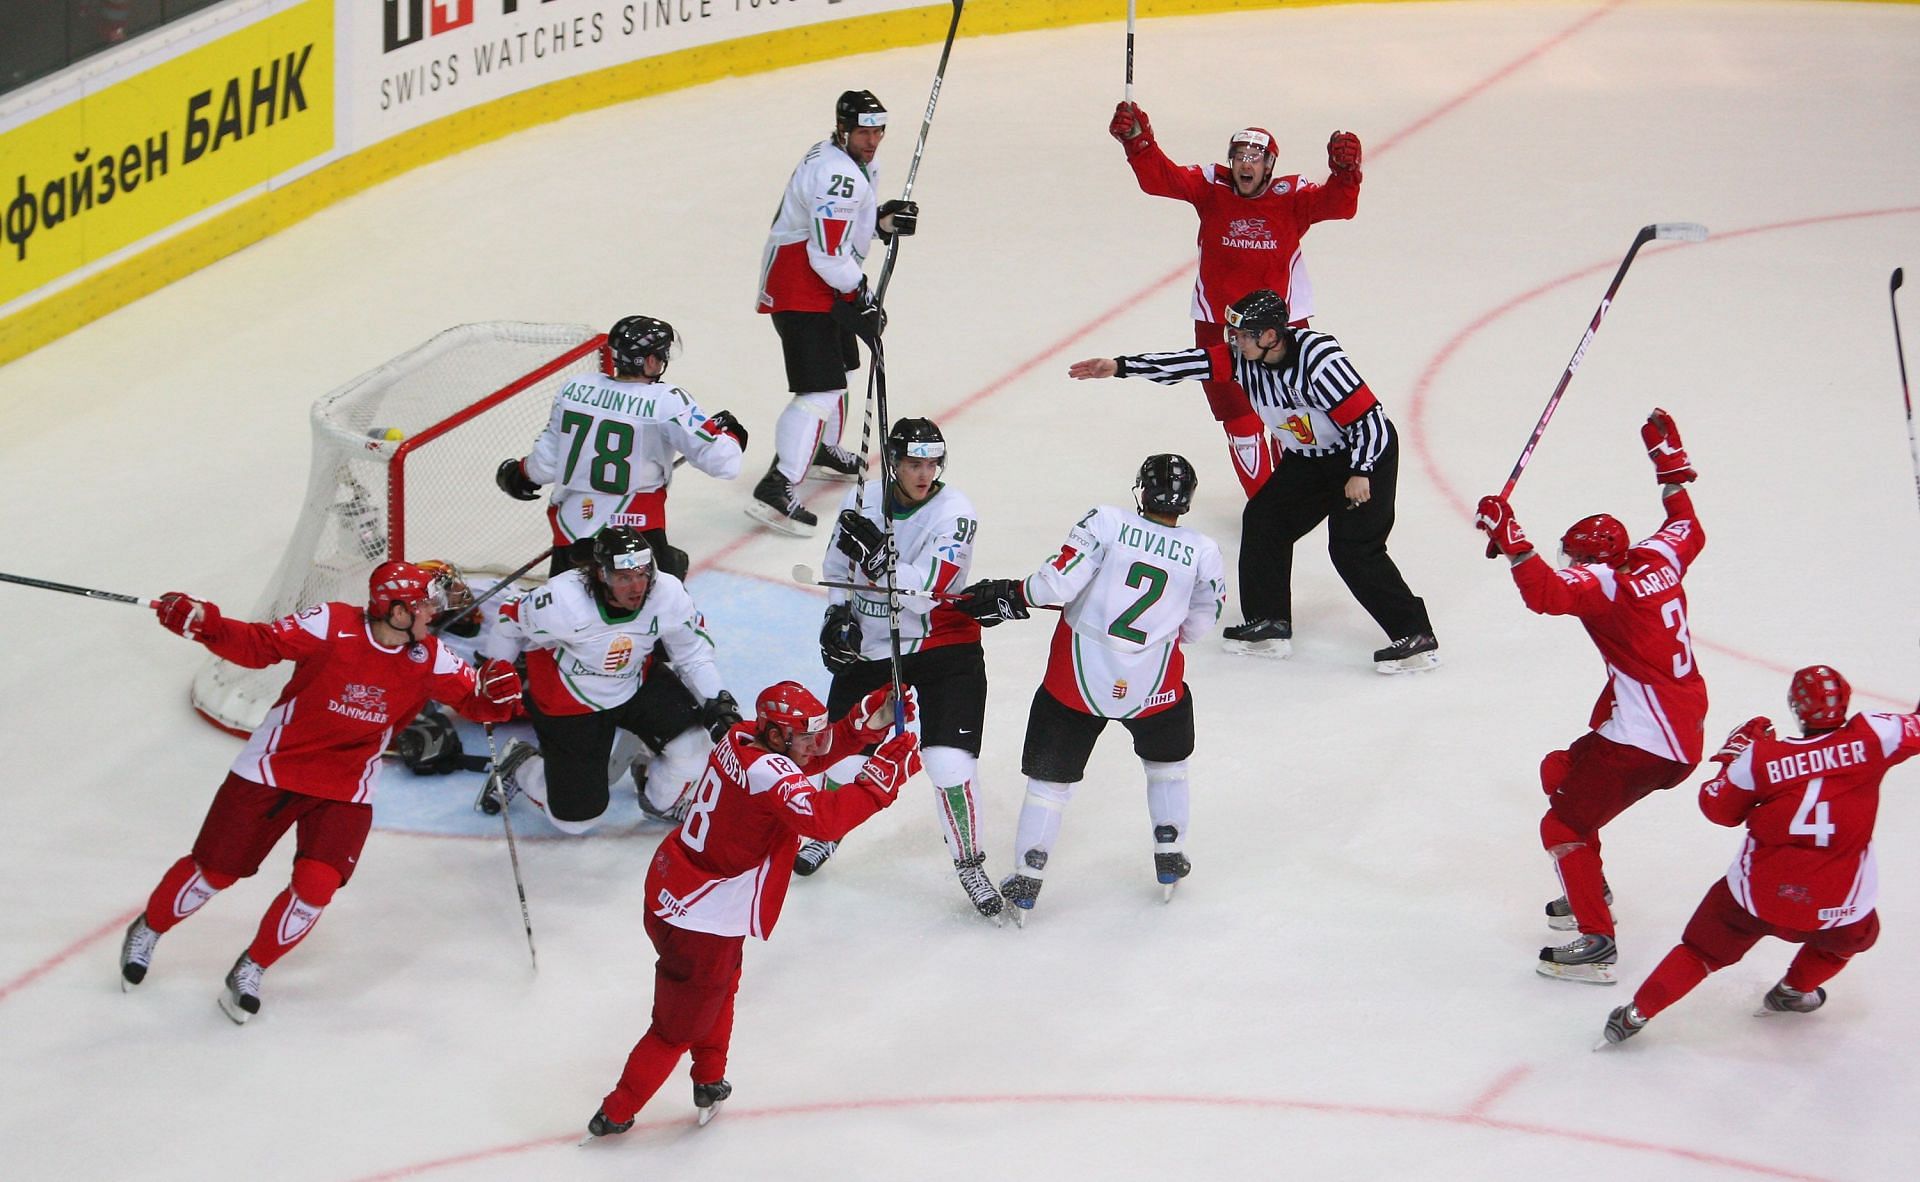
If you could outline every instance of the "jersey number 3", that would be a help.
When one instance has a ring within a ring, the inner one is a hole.
[[[1683,602],[1673,598],[1662,605],[1661,613],[1663,621],[1675,634],[1679,650],[1672,659],[1672,675],[1677,678],[1685,677],[1694,669],[1694,663],[1690,635]]]

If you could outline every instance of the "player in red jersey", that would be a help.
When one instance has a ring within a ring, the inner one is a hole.
[[[1726,875],[1707,892],[1672,950],[1637,991],[1631,1004],[1612,1010],[1602,1033],[1609,1044],[1629,1038],[1713,972],[1737,962],[1765,935],[1801,945],[1784,976],[1762,999],[1763,1011],[1810,1013],[1827,1000],[1823,984],[1844,969],[1851,957],[1870,948],[1878,939],[1877,872],[1872,840],[1883,777],[1894,766],[1920,753],[1920,714],[1847,713],[1851,687],[1831,666],[1814,665],[1793,674],[1788,701],[1803,733],[1801,738],[1777,738],[1769,719],[1757,717],[1735,729],[1714,759],[1721,770],[1700,787],[1699,808],[1715,824],[1748,829],[1745,841]]]
[[[1599,829],[1644,796],[1679,784],[1701,760],[1708,694],[1691,646],[1683,578],[1705,541],[1684,485],[1697,478],[1670,414],[1655,408],[1640,431],[1660,485],[1667,519],[1656,534],[1629,548],[1624,525],[1606,514],[1577,521],[1560,540],[1572,567],[1558,571],[1536,555],[1502,496],[1481,498],[1476,523],[1491,539],[1490,551],[1506,554],[1526,606],[1539,614],[1576,616],[1605,660],[1609,681],[1592,710],[1589,733],[1541,761],[1541,780],[1551,802],[1540,826],[1543,844],[1554,860],[1566,896],[1546,906],[1550,927],[1577,927],[1580,936],[1562,947],[1541,949],[1537,969],[1542,975],[1599,984],[1614,984],[1615,930],[1601,859]]]
[[[786,896],[797,848],[804,838],[836,840],[894,801],[901,786],[921,769],[918,738],[907,731],[881,742],[851,784],[836,792],[821,792],[811,780],[837,761],[876,742],[893,722],[892,686],[876,689],[831,727],[824,703],[797,682],[784,681],[761,692],[753,721],[736,724],[717,744],[681,827],[662,841],[646,873],[644,928],[658,952],[651,1025],[630,1053],[619,1079],[588,1124],[593,1137],[623,1133],[689,1050],[695,1102],[703,1125],[733,1090],[724,1078],[745,936],[769,939]]]
[[[1336,131],[1328,141],[1329,180],[1320,186],[1295,174],[1274,177],[1275,141],[1267,130],[1251,126],[1230,136],[1228,165],[1179,166],[1158,147],[1146,113],[1133,103],[1117,104],[1108,132],[1121,143],[1142,192],[1193,204],[1199,219],[1199,270],[1191,301],[1196,346],[1206,347],[1222,341],[1227,305],[1254,291],[1267,288],[1279,294],[1293,311],[1295,327],[1305,327],[1315,308],[1300,246],[1301,236],[1317,221],[1351,219],[1357,211],[1361,180],[1362,144],[1352,132]],[[1266,430],[1242,391],[1230,379],[1203,382],[1211,410],[1228,436],[1235,471],[1250,499],[1271,475],[1274,461]]]
[[[427,632],[436,609],[432,575],[411,563],[388,561],[372,571],[368,607],[326,602],[269,624],[226,620],[214,604],[171,592],[155,603],[160,624],[237,665],[253,669],[293,660],[293,677],[234,763],[213,801],[190,853],[173,864],[152,893],[144,913],[128,927],[120,958],[123,989],[143,981],[159,937],[235,881],[252,876],[289,827],[298,833],[290,886],[272,901],[252,942],[228,974],[219,1004],[234,1022],[243,1023],[260,1009],[260,975],[307,935],[334,894],[351,876],[372,822],[371,796],[381,753],[431,698],[481,722],[506,721],[522,695],[512,666],[490,661],[477,673]]]

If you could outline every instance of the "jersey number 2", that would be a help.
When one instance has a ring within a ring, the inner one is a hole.
[[[1138,644],[1145,644],[1148,639],[1147,634],[1133,627],[1134,622],[1157,602],[1164,593],[1168,578],[1166,571],[1143,562],[1136,562],[1129,570],[1124,584],[1131,588],[1145,585],[1145,589],[1135,602],[1119,615],[1109,627],[1109,635]]]

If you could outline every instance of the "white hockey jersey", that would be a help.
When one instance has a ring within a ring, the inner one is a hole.
[[[863,276],[862,267],[876,231],[877,205],[874,188],[878,180],[877,166],[862,167],[830,140],[814,144],[794,170],[772,224],[763,255],[758,311],[765,313],[780,311],[829,311],[836,296],[855,291]]]
[[[1223,563],[1217,543],[1195,529],[1159,524],[1134,511],[1101,505],[1089,511],[1072,529],[1057,555],[1027,578],[1022,588],[1030,605],[1065,605],[1052,641],[1044,685],[1058,700],[1085,713],[1108,718],[1144,717],[1175,705],[1184,691],[1184,657],[1180,646],[1203,638],[1220,618],[1226,592]]]
[[[520,651],[527,651],[527,688],[534,704],[545,714],[557,716],[581,714],[618,707],[636,693],[656,642],[663,642],[678,677],[698,702],[710,699],[724,688],[704,619],[681,581],[656,570],[648,595],[638,610],[623,615],[604,608],[587,583],[588,571],[577,568],[555,576],[545,587],[501,603],[486,642],[487,657],[509,660]]]
[[[557,544],[590,536],[606,525],[624,525],[641,530],[664,529],[666,492],[677,456],[684,454],[695,468],[719,479],[733,479],[740,471],[742,450],[734,437],[707,429],[707,416],[684,390],[670,383],[619,380],[596,373],[572,376],[556,395],[548,423],[523,464],[528,477],[540,485],[553,484],[549,514]]]
[[[978,526],[977,513],[966,495],[942,483],[924,503],[909,509],[894,509],[893,531],[897,553],[895,586],[901,590],[900,633],[903,654],[948,645],[980,642],[980,624],[945,603],[914,591],[956,593],[967,584]],[[832,590],[830,597],[833,603],[851,603],[862,632],[862,659],[888,659],[891,653],[888,596],[877,588],[871,591]],[[839,529],[837,519],[826,549],[824,576],[830,582],[852,582],[867,587],[876,587],[838,548]],[[882,482],[875,480],[854,486],[843,503],[842,510],[855,508],[870,521],[882,525],[881,500]]]

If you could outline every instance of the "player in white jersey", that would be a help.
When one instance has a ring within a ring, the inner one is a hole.
[[[856,335],[875,348],[885,318],[867,287],[862,267],[875,236],[910,235],[917,229],[918,204],[900,199],[877,204],[875,155],[886,133],[887,111],[870,91],[845,91],[837,101],[834,134],[810,148],[792,174],[770,230],[763,258],[758,312],[770,315],[781,342],[792,400],[775,425],[775,461],[755,489],[746,513],[770,527],[797,536],[813,536],[818,518],[800,503],[795,489],[810,471],[816,476],[851,480],[863,474],[865,458],[838,447],[846,415],[847,373],[859,367]]]
[[[603,374],[580,374],[569,379],[555,396],[549,422],[526,457],[503,460],[496,471],[496,483],[507,494],[521,500],[537,500],[541,486],[553,484],[548,515],[556,548],[549,573],[556,574],[574,564],[567,547],[609,525],[630,527],[642,533],[662,569],[678,578],[686,574],[687,556],[667,543],[666,496],[677,458],[684,455],[693,468],[727,481],[737,477],[748,433],[729,411],[706,415],[683,388],[662,380],[678,338],[670,324],[646,316],[627,316],[610,328],[603,354]]]
[[[1063,605],[1042,684],[1034,696],[1021,762],[1029,782],[1015,837],[1020,866],[999,889],[1021,911],[1034,907],[1065,808],[1107,721],[1121,720],[1145,769],[1156,875],[1167,896],[1191,868],[1183,849],[1189,818],[1188,760],[1194,745],[1194,721],[1181,647],[1203,638],[1219,620],[1225,597],[1224,566],[1217,543],[1177,522],[1190,509],[1198,478],[1188,460],[1175,454],[1158,454],[1145,459],[1136,477],[1137,512],[1101,505],[1081,517],[1056,555],[1023,581],[987,580],[969,586],[956,606],[985,625],[1027,617],[1031,606]]]
[[[868,693],[891,682],[891,615],[886,587],[890,548],[898,590],[901,683],[918,689],[923,753],[946,845],[962,887],[975,907],[988,917],[999,914],[1002,902],[984,868],[974,794],[988,687],[979,625],[948,602],[967,581],[979,520],[971,500],[943,480],[948,448],[938,425],[926,418],[903,418],[895,422],[884,443],[885,480],[861,483],[847,498],[833,530],[824,563],[826,581],[859,585],[860,590],[833,589],[821,633],[822,660],[834,675],[828,698],[829,715],[839,719]],[[838,845],[818,839],[803,846],[794,869],[803,876],[813,874]],[[836,763],[829,773],[829,786],[851,782],[863,756]]]
[[[546,586],[500,605],[487,652],[501,658],[526,650],[528,711],[541,744],[538,751],[518,741],[509,744],[488,787],[505,804],[515,792],[525,792],[563,833],[589,832],[605,813],[609,798],[609,761],[617,729],[634,733],[659,750],[641,796],[651,814],[671,817],[712,751],[709,735],[719,735],[740,718],[733,696],[724,689],[701,614],[679,579],[655,569],[651,553],[637,529],[610,525],[594,538],[592,564],[556,575]],[[663,646],[673,665],[674,677],[648,676],[656,642]]]

